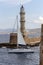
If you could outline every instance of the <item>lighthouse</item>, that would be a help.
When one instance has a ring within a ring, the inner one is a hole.
[[[20,29],[23,36],[24,38],[25,34],[25,11],[23,5],[22,5],[20,9]]]

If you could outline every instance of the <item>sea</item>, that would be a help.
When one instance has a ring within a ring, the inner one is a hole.
[[[0,65],[39,65],[40,61],[40,46],[34,46],[36,47],[31,47],[31,49],[35,52],[33,53],[29,53],[17,54],[10,54],[8,53],[9,49],[10,48],[0,48]],[[10,36],[11,35],[5,35],[7,34],[3,35],[0,35],[0,43],[5,42],[9,42]]]

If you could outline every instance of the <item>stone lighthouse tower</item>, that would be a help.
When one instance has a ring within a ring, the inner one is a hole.
[[[24,38],[25,35],[25,13],[23,5],[22,5],[20,9],[20,29]]]

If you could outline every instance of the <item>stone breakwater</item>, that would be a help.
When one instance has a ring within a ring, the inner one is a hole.
[[[24,41],[28,43],[25,44],[32,46],[36,46],[40,44],[41,38],[41,37],[29,38],[25,37],[27,38],[23,38],[26,40]]]

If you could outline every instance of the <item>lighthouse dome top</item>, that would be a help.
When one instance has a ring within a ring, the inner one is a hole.
[[[22,5],[20,9],[21,14],[22,13],[25,13],[23,5]]]

